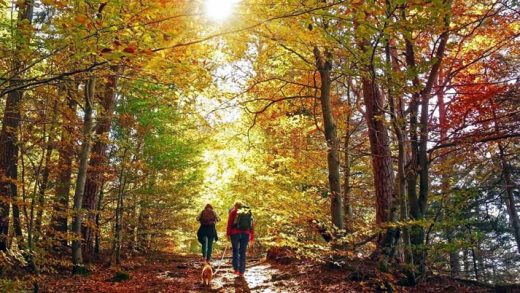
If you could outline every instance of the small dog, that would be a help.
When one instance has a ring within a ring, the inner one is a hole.
[[[213,276],[213,270],[211,266],[208,262],[205,262],[204,266],[203,267],[201,276],[202,278],[202,284],[208,286],[209,286]]]

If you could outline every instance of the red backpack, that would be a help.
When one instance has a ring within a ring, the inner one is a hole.
[[[201,213],[200,220],[201,224],[202,224],[206,225],[215,224],[217,219],[214,211],[210,209],[204,209]]]

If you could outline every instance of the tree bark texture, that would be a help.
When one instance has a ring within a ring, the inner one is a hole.
[[[81,239],[82,205],[88,166],[88,160],[91,147],[92,111],[92,101],[94,96],[96,79],[92,77],[87,82],[85,89],[85,99],[84,114],[83,133],[82,144],[76,185],[75,189],[73,210],[74,212],[72,224],[72,233],[74,233],[74,239],[72,242],[72,250],[73,272],[81,272],[83,267],[83,263]]]
[[[505,148],[500,142],[498,143],[499,149],[499,157],[502,169],[502,174],[505,193],[504,201],[505,201],[511,227],[513,235],[515,239],[517,246],[517,250],[520,255],[520,222],[514,196],[513,191],[514,182],[512,181],[510,167],[505,157]]]
[[[42,233],[43,212],[45,207],[45,194],[48,186],[51,169],[51,158],[54,147],[54,143],[53,138],[55,135],[55,127],[58,114],[58,103],[59,102],[55,101],[52,110],[52,116],[49,130],[46,135],[48,136],[44,153],[44,167],[42,172],[38,195],[38,209],[35,224],[35,243],[39,240]]]
[[[90,261],[95,253],[94,240],[98,232],[95,225],[100,189],[107,166],[107,156],[106,151],[109,131],[110,131],[116,99],[116,87],[117,78],[115,72],[109,76],[107,82],[104,86],[105,90],[101,99],[102,112],[97,121],[96,130],[96,139],[93,146],[86,180],[85,193],[83,199],[83,207],[87,212],[86,226],[84,225],[82,231],[84,239],[83,255],[86,261]]]
[[[416,60],[414,46],[411,40],[405,38],[406,54],[406,62],[410,71],[414,73],[412,83],[416,89],[422,88],[422,90],[412,93],[412,99],[410,103],[410,130],[411,159],[407,169],[408,199],[411,219],[416,220],[423,220],[426,212],[428,200],[429,186],[429,166],[427,145],[429,134],[429,104],[431,93],[434,83],[437,79],[449,36],[449,16],[445,17],[444,29],[439,38],[439,43],[434,53],[436,59],[433,63],[427,75],[427,79],[423,87],[417,74]],[[424,271],[425,267],[424,261],[425,257],[424,241],[425,237],[424,228],[420,225],[412,225],[410,236],[413,252],[414,263],[421,275]],[[407,18],[403,9],[403,18]]]
[[[0,251],[4,251],[8,249],[9,222],[10,206],[13,205],[13,214],[15,234],[22,242],[22,234],[20,218],[19,205],[17,196],[18,154],[19,150],[18,145],[18,131],[20,124],[20,104],[23,94],[23,90],[16,90],[8,93],[2,121],[2,127],[0,133]],[[9,87],[16,87],[21,83],[17,80],[20,76],[19,72],[23,65],[23,62],[18,52],[22,47],[28,46],[29,42],[28,36],[22,36],[21,44],[17,44],[15,51],[13,55],[12,70],[14,73],[9,83]],[[21,28],[25,21],[32,22],[33,10],[33,1],[26,1],[19,5],[18,12],[17,27]]]
[[[461,269],[460,263],[459,250],[454,248],[453,249],[454,239],[454,228],[449,226],[445,228],[445,232],[447,241],[450,246],[449,257],[450,269],[450,273],[452,277],[459,277]],[[447,135],[448,125],[446,109],[446,105],[444,101],[444,94],[442,90],[439,90],[437,95],[439,114],[440,142],[445,143],[448,137]],[[441,175],[441,191],[446,199],[447,204],[451,206],[452,200],[450,194],[450,188],[449,177],[444,169]],[[440,165],[448,167],[446,163],[449,158],[449,154],[445,153],[440,158]]]
[[[377,84],[375,70],[372,61],[368,60],[363,60],[367,63],[364,66],[364,73],[361,77],[363,99],[365,106],[365,118],[368,129],[376,204],[376,224],[385,231],[379,235],[377,243],[377,248],[374,255],[381,255],[392,258],[395,252],[396,241],[399,237],[399,233],[397,229],[386,226],[396,220],[396,208],[398,203],[394,189],[394,174],[392,164],[390,141],[384,111],[385,107],[384,98]],[[370,41],[359,36],[356,40],[359,51],[367,55],[373,48],[370,47]],[[357,29],[358,23],[353,23]]]
[[[53,214],[51,223],[54,231],[60,234],[59,237],[63,246],[67,246],[67,238],[68,224],[67,213],[69,209],[69,201],[71,184],[72,170],[72,166],[74,154],[74,142],[73,135],[75,131],[74,123],[76,119],[76,103],[73,99],[69,99],[64,110],[63,127],[61,131],[61,141],[59,149],[58,147],[59,157],[58,161],[60,167],[57,172],[56,196],[54,206]]]
[[[333,224],[339,229],[345,229],[344,217],[343,200],[341,190],[340,175],[339,142],[336,127],[332,111],[331,101],[330,97],[331,81],[332,57],[330,53],[326,51],[323,57],[318,47],[314,47],[314,54],[316,62],[316,67],[320,75],[321,80],[320,93],[320,99],[324,123],[325,132],[325,136],[327,143],[327,152],[328,174],[329,187],[331,195],[331,212]]]

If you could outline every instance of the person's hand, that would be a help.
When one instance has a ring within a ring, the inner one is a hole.
[[[230,241],[230,235],[226,235],[227,240]]]

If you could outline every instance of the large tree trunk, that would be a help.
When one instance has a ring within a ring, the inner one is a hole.
[[[409,215],[412,220],[421,220],[424,215],[420,207],[417,192],[418,170],[418,155],[419,149],[418,126],[418,117],[420,95],[416,91],[412,96],[409,107],[410,111],[409,123],[410,149],[411,156],[410,161],[407,165],[406,173],[407,183],[407,195],[409,211]],[[422,226],[418,225],[412,225],[410,228],[410,241],[412,246],[413,266],[418,265],[421,271],[422,265],[421,265],[423,257],[421,248],[424,240],[424,230]],[[406,39],[406,61],[411,70],[416,70],[414,50],[412,43]],[[420,82],[417,76],[415,76],[412,82],[415,87],[419,87]]]
[[[375,70],[373,64],[367,64],[364,68],[361,80],[365,110],[365,118],[368,129],[372,166],[376,203],[376,224],[381,228],[386,230],[378,236],[377,249],[372,256],[378,256],[380,255],[388,259],[394,256],[396,241],[399,237],[399,230],[387,226],[396,219],[396,212],[397,202],[396,195],[394,191],[394,174],[393,170],[390,143],[385,115],[385,107],[384,98],[377,84]],[[359,50],[366,54],[374,49],[369,46],[369,41],[365,39],[359,38],[356,41]],[[355,21],[354,25],[357,29],[358,24]]]
[[[344,217],[343,200],[341,191],[340,176],[339,143],[335,124],[332,112],[332,108],[330,98],[332,59],[330,52],[325,52],[325,56],[322,55],[318,47],[314,47],[314,54],[316,61],[316,66],[319,72],[321,80],[320,93],[320,98],[325,130],[325,136],[327,143],[327,148],[328,177],[331,200],[331,209],[332,221],[335,226],[340,229],[345,229]]]
[[[73,135],[75,130],[76,106],[76,102],[72,98],[67,101],[67,106],[64,110],[63,126],[60,147],[58,148],[59,156],[59,165],[56,188],[56,195],[52,220],[52,226],[54,231],[56,231],[63,246],[67,246],[67,232],[68,228],[67,217],[67,212],[69,208],[69,200],[72,172],[72,166],[74,151],[74,142]]]
[[[392,165],[392,161],[389,138],[384,116],[384,100],[373,78],[362,77],[363,95],[365,106],[365,118],[368,126],[372,163],[376,201],[376,221],[377,225],[383,228],[387,228],[386,233],[380,236],[378,242],[378,251],[384,255],[391,256],[394,254],[395,242],[397,235],[396,229],[386,227],[396,219],[396,206],[397,202],[394,191],[394,175]]]
[[[74,201],[73,210],[74,212],[72,224],[72,233],[74,233],[74,239],[72,242],[72,251],[73,273],[83,273],[85,270],[83,265],[83,261],[81,245],[81,228],[82,216],[81,211],[85,186],[91,142],[92,116],[92,101],[94,96],[96,79],[92,76],[87,82],[85,89],[85,95],[84,118],[83,129],[82,146],[80,156],[76,186],[74,196]]]
[[[394,256],[397,241],[399,238],[399,230],[388,226],[397,219],[397,205],[398,201],[394,189],[394,173],[392,163],[390,140],[385,115],[385,105],[384,98],[377,84],[375,68],[372,60],[362,60],[368,63],[363,65],[362,70],[361,80],[363,100],[365,105],[365,118],[368,129],[371,157],[372,169],[376,203],[376,225],[385,231],[380,233],[377,242],[377,247],[371,257],[377,257],[385,263]],[[364,36],[360,34],[356,36],[357,49],[365,56],[370,56],[375,48],[370,47],[370,41]],[[359,24],[355,19],[354,24],[354,28],[358,31]]]
[[[0,225],[0,250],[4,251],[8,248],[9,220],[11,201],[17,206],[17,164],[18,156],[17,133],[20,121],[20,113],[19,105],[22,95],[22,91],[15,91],[8,94],[6,104],[0,137]],[[21,223],[15,223],[15,227],[21,227]],[[19,221],[19,211],[15,217]],[[22,231],[16,231],[17,234]]]
[[[89,223],[83,227],[84,247],[83,256],[87,262],[91,260],[95,252],[94,241],[98,232],[95,228],[95,223],[97,211],[97,203],[99,199],[99,195],[101,184],[103,180],[103,175],[106,171],[107,157],[106,150],[109,133],[113,116],[116,98],[116,69],[113,69],[114,73],[108,77],[108,81],[105,86],[105,91],[101,99],[101,104],[103,111],[99,117],[96,127],[96,140],[92,150],[85,189],[85,194],[83,200],[83,206],[88,212],[86,221]]]
[[[18,141],[17,136],[20,123],[20,104],[23,94],[23,90],[15,90],[7,93],[6,105],[4,109],[4,116],[2,120],[2,128],[0,134],[0,251],[5,251],[8,247],[10,203],[13,202],[13,214],[15,234],[22,243],[22,234],[20,218],[19,205],[17,197],[18,153]],[[22,26],[32,22],[33,10],[33,2],[29,0],[19,4],[17,24],[19,30]],[[23,64],[18,52],[23,47],[27,46],[29,42],[28,36],[22,36],[22,43],[17,45],[13,58],[12,67],[13,72],[19,72]],[[9,87],[16,87],[21,83],[17,80],[20,74],[14,74],[9,83]]]
[[[394,89],[392,85],[395,84],[394,75],[402,73],[398,61],[398,54],[394,44],[393,40],[386,40],[385,49],[387,71],[388,93],[388,99],[392,125],[395,133],[398,149],[397,174],[395,185],[395,189],[396,197],[399,201],[400,213],[400,220],[404,223],[409,220],[408,213],[408,205],[406,197],[406,191],[407,189],[405,171],[406,165],[409,160],[406,154],[406,139],[407,141],[403,98],[400,93],[395,93]],[[408,226],[401,227],[404,259],[406,263],[412,263],[412,259],[410,245],[410,236]],[[387,17],[390,17],[390,7],[388,7]]]

